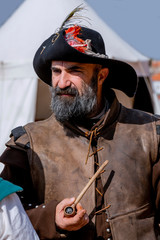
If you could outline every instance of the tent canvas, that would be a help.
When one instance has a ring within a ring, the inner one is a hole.
[[[38,108],[45,109],[45,106],[41,106],[37,104],[37,99],[39,99],[42,105],[44,102],[39,92],[46,88],[42,83],[38,84],[38,80],[36,75],[33,70],[32,63],[33,56],[40,44],[58,28],[68,13],[81,4],[83,4],[87,10],[82,14],[86,15],[89,19],[90,24],[85,21],[85,25],[99,31],[102,35],[104,39],[106,47],[106,51],[109,57],[119,59],[127,62],[133,66],[139,76],[148,77],[149,75],[149,59],[144,56],[134,49],[124,41],[98,17],[94,10],[83,0],[25,0],[23,3],[0,29],[0,43],[1,47],[0,56],[0,94],[1,98],[0,105],[1,112],[0,125],[0,152],[4,151],[4,144],[8,139],[11,129],[19,125],[35,120],[35,116]],[[49,92],[47,88],[46,95],[49,100]],[[38,115],[37,119],[43,118]]]
[[[142,69],[143,67],[143,74],[148,75],[148,58],[142,55],[123,40],[105,23],[98,16],[92,8],[83,0],[67,0],[69,1],[61,0],[58,1],[54,0],[26,0],[15,12],[1,28],[0,31],[0,41],[2,47],[0,54],[0,61],[7,62],[12,62],[31,61],[35,52],[44,39],[51,35],[60,25],[69,12],[70,12],[76,7],[81,4],[85,5],[87,10],[82,13],[88,17],[90,23],[82,20],[82,24],[93,28],[101,33],[105,41],[106,51],[110,58],[115,58],[126,61],[134,65],[138,75],[142,75]],[[141,63],[142,67],[138,64]]]

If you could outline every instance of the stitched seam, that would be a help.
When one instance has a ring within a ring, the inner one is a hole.
[[[136,213],[143,210],[144,209],[148,206],[150,206],[150,203],[148,203],[140,207],[135,209],[136,210],[128,211],[127,213],[115,214],[114,216],[110,217],[111,220],[119,217],[123,217],[131,214]]]
[[[154,161],[154,163],[157,159],[158,148],[159,138],[157,134],[156,129],[157,124],[155,120],[155,118],[154,120],[152,116],[153,122],[152,121],[153,133],[153,142],[152,140],[153,143],[152,148],[153,146],[152,150],[153,149],[152,153],[153,155],[152,154]]]

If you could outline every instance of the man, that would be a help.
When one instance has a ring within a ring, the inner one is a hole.
[[[15,240],[13,239],[20,240],[24,239],[27,240],[37,240],[39,239],[30,222],[16,193],[17,192],[22,191],[22,188],[0,178],[0,239],[3,240]]]
[[[111,88],[120,89],[130,97],[134,96],[137,86],[137,77],[133,67],[121,61],[109,59],[105,52],[104,42],[100,34],[94,30],[74,25],[72,27],[62,28],[46,40],[39,48],[34,59],[34,68],[40,79],[52,87],[52,101],[51,106],[54,114],[48,119],[40,122],[30,123],[23,127],[18,127],[12,131],[11,140],[6,144],[7,148],[1,157],[1,161],[5,166],[2,176],[22,186],[24,190],[22,201],[38,234],[41,239],[109,239],[119,240],[123,239],[136,240],[149,240],[158,239],[159,207],[159,148],[160,120],[155,116],[138,110],[128,109],[120,104]],[[64,216],[64,208],[73,204],[75,199],[99,167],[106,159],[110,160],[108,164],[83,197],[76,207],[77,211],[76,215],[69,217]]]

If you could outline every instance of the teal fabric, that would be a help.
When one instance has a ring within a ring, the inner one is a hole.
[[[13,193],[18,192],[23,190],[22,188],[16,185],[12,184],[12,183],[1,178],[0,179],[0,201],[7,196]]]

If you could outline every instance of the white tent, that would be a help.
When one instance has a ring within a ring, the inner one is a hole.
[[[11,130],[15,127],[35,120],[35,115],[39,108],[45,109],[45,105],[40,106],[40,104],[44,104],[44,98],[39,97],[41,91],[47,91],[46,86],[40,87],[42,83],[37,84],[38,80],[32,68],[32,61],[34,54],[41,43],[55,31],[60,25],[68,13],[80,4],[84,4],[87,10],[82,13],[90,19],[91,25],[86,22],[84,24],[100,32],[105,40],[107,54],[112,58],[123,60],[131,64],[135,69],[138,75],[145,77],[149,76],[149,59],[139,53],[125,42],[103,22],[85,1],[81,0],[25,0],[23,3],[0,29],[0,44],[1,48],[0,55],[0,124],[0,152],[4,151],[4,144],[8,139]],[[37,95],[37,88],[38,90],[38,98]]]

